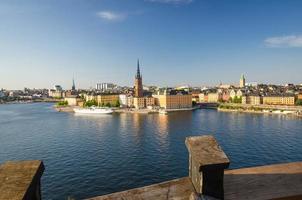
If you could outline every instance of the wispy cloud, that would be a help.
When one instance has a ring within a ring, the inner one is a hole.
[[[302,35],[287,35],[289,36],[271,37],[264,40],[266,46],[274,48],[291,47],[302,47]]]
[[[122,13],[110,11],[99,11],[101,12],[97,12],[97,16],[104,20],[109,21],[115,22],[118,21],[122,21],[126,19],[128,15],[127,13]]]
[[[193,2],[193,0],[146,0],[144,1],[151,2],[161,3],[172,4],[188,4]]]

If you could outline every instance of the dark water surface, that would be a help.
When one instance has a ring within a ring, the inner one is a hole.
[[[217,112],[216,110],[202,110],[173,113],[165,116],[156,114],[118,114],[99,116],[76,116],[70,113],[58,113],[52,109],[52,104],[32,104],[0,105],[0,163],[10,160],[21,160],[42,159],[46,167],[42,180],[42,193],[44,199],[65,199],[69,196],[79,199],[86,198],[150,184],[185,176],[188,174],[188,156],[184,141],[187,136],[206,134],[213,134],[217,139],[231,160],[231,168],[237,168],[241,167],[302,160],[302,120],[293,117],[230,113]]]

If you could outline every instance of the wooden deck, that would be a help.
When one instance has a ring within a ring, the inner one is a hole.
[[[226,170],[224,174],[224,182],[225,200],[264,200],[268,199],[285,200],[302,200],[302,162],[296,162],[294,163],[280,164],[230,170]],[[144,187],[97,197],[92,198],[89,200],[188,200],[194,189],[189,177],[186,177],[162,183]]]

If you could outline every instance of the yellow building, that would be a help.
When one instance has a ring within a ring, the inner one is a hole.
[[[263,100],[264,99],[260,96],[256,95],[251,95],[247,96],[242,96],[242,104],[245,104],[258,105],[262,104]]]
[[[133,100],[133,104],[136,109],[140,109],[145,108],[152,106],[156,105],[155,104],[155,99],[152,97],[134,97]]]
[[[155,98],[153,97],[145,97],[145,101],[146,107],[151,106],[155,106]]]
[[[97,95],[97,101],[98,105],[105,105],[109,104],[112,105],[116,105],[119,100],[119,95],[115,94],[100,94],[102,95]]]
[[[266,96],[264,97],[263,98],[263,104],[272,105],[295,105],[295,97],[293,96]]]
[[[207,102],[206,95],[205,93],[200,93],[199,96],[199,101],[200,103],[205,102]]]
[[[145,98],[143,97],[134,97],[133,100],[133,104],[136,109],[141,109],[146,107],[145,104]]]
[[[208,101],[206,102],[215,103],[216,103],[222,100],[222,94],[217,92],[215,93],[208,93]]]
[[[65,101],[67,101],[69,106],[83,106],[83,100],[80,98],[76,96],[67,96],[69,97],[65,97],[64,100]]]
[[[192,95],[190,94],[167,94],[166,92],[163,94],[154,95],[156,105],[157,105],[162,108],[167,109],[174,109],[191,108],[192,106]]]
[[[119,95],[117,94],[101,94],[97,95],[86,95],[85,100],[88,101],[95,100],[99,106],[107,106],[105,105],[110,104],[112,106],[116,105],[119,100]]]

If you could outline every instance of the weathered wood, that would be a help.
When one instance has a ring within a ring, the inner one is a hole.
[[[9,161],[0,166],[0,200],[41,200],[40,183],[40,179],[44,170],[44,166],[42,161],[34,160],[36,161],[21,161],[15,162]]]
[[[224,174],[224,182],[225,200],[265,200],[269,199],[282,200],[298,200],[302,199],[302,162],[296,162],[294,163],[281,164],[230,170],[226,170]],[[185,178],[177,179],[170,181],[145,187],[130,190],[93,198],[90,200],[185,200],[189,199],[191,194],[195,191],[189,177]]]
[[[114,193],[108,195],[97,197],[92,198],[89,200],[141,200],[145,199],[156,200],[168,200],[172,199],[183,200],[188,200],[191,194],[195,192],[191,182],[189,178],[187,176],[186,178],[182,178],[178,179],[149,186],[134,189],[122,192]]]

